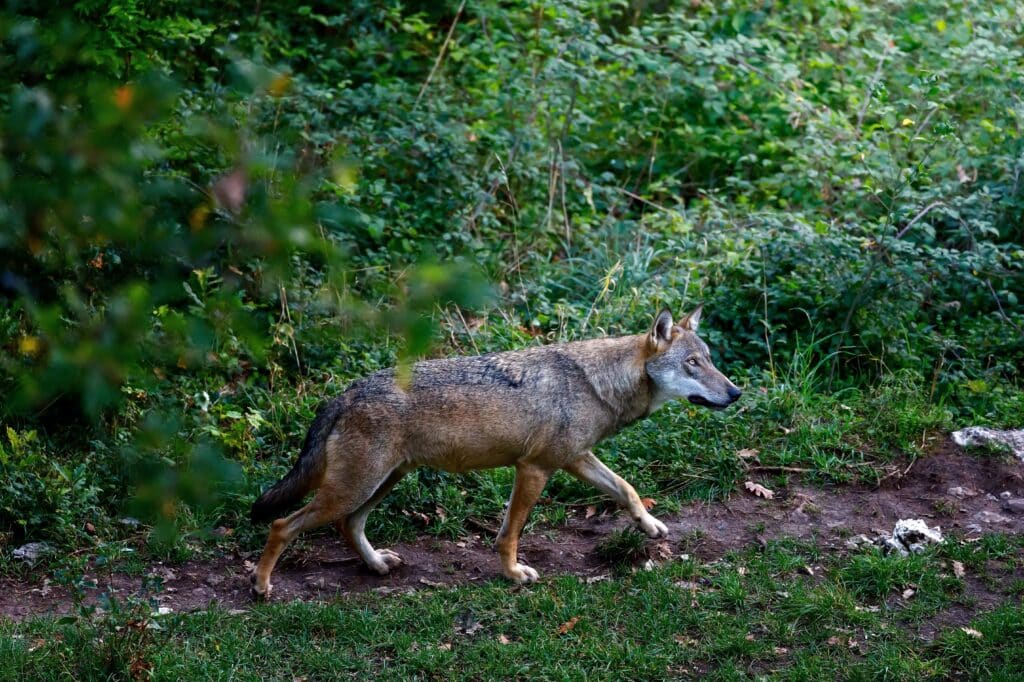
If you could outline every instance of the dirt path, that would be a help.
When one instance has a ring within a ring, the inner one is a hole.
[[[671,531],[667,544],[651,543],[663,554],[687,553],[703,560],[713,560],[730,550],[782,536],[812,541],[825,551],[847,552],[846,539],[861,533],[872,536],[890,532],[899,518],[918,518],[968,538],[991,532],[1024,533],[1024,514],[1007,511],[998,495],[1007,490],[1015,497],[1024,497],[1024,468],[1019,463],[967,455],[951,441],[930,456],[917,460],[903,479],[878,489],[851,487],[828,490],[797,485],[778,491],[774,500],[764,500],[739,491],[725,502],[691,504],[675,515],[661,517]],[[288,551],[275,573],[273,600],[326,600],[348,592],[375,590],[386,593],[490,580],[498,576],[498,563],[490,535],[477,532],[457,541],[428,538],[392,546],[407,562],[386,578],[370,574],[343,543],[326,536]],[[534,529],[523,538],[519,556],[545,576],[568,574],[589,577],[609,573],[609,566],[595,555],[595,547],[608,533],[629,523],[622,514],[600,515],[585,520],[581,509],[564,527]],[[229,555],[214,560],[190,562],[180,565],[154,565],[152,571],[164,578],[164,591],[157,596],[160,604],[178,612],[205,608],[212,603],[233,609],[249,607],[247,564],[254,556]],[[42,578],[31,582],[0,578],[0,615],[15,619],[43,613],[61,613],[70,607],[66,592]],[[125,595],[138,591],[142,579],[118,574],[101,587]],[[977,595],[983,606],[985,594]]]

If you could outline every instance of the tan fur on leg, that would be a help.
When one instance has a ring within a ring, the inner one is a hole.
[[[517,561],[517,555],[519,538],[530,512],[538,499],[550,475],[549,471],[528,463],[520,463],[516,468],[516,475],[508,510],[496,541],[504,575],[516,583],[535,582],[539,577],[536,571],[530,567]]]
[[[619,504],[626,509],[638,526],[650,537],[665,537],[668,532],[666,527],[646,510],[634,488],[605,465],[591,452],[587,452],[585,455],[563,467],[570,474],[608,494]]]

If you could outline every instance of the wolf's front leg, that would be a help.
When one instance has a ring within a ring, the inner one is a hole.
[[[517,555],[519,538],[529,514],[539,497],[551,473],[532,464],[519,464],[516,468],[516,474],[512,493],[504,521],[496,539],[496,543],[500,558],[504,575],[511,580],[518,583],[535,582],[540,577],[534,569],[518,562]]]
[[[647,511],[633,487],[607,467],[590,451],[563,468],[579,479],[590,484],[608,494],[619,504],[626,509],[638,526],[642,530],[650,537],[655,538],[667,536],[668,530],[666,526]]]

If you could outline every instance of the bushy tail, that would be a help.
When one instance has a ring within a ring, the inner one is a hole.
[[[298,460],[286,476],[260,496],[251,507],[250,517],[253,522],[259,522],[277,518],[282,510],[288,509],[300,501],[320,479],[326,467],[326,442],[341,414],[341,399],[335,399],[322,407],[318,412],[313,424],[308,432]]]

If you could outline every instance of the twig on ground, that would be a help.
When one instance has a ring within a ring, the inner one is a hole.
[[[760,466],[754,466],[749,468],[750,471],[770,471],[792,473],[809,473],[813,471],[813,469],[808,468],[784,466],[772,466],[770,465],[764,466],[758,465]]]
[[[468,527],[473,528],[489,534],[495,537],[498,533],[498,530],[472,517],[466,517],[464,524]]]

